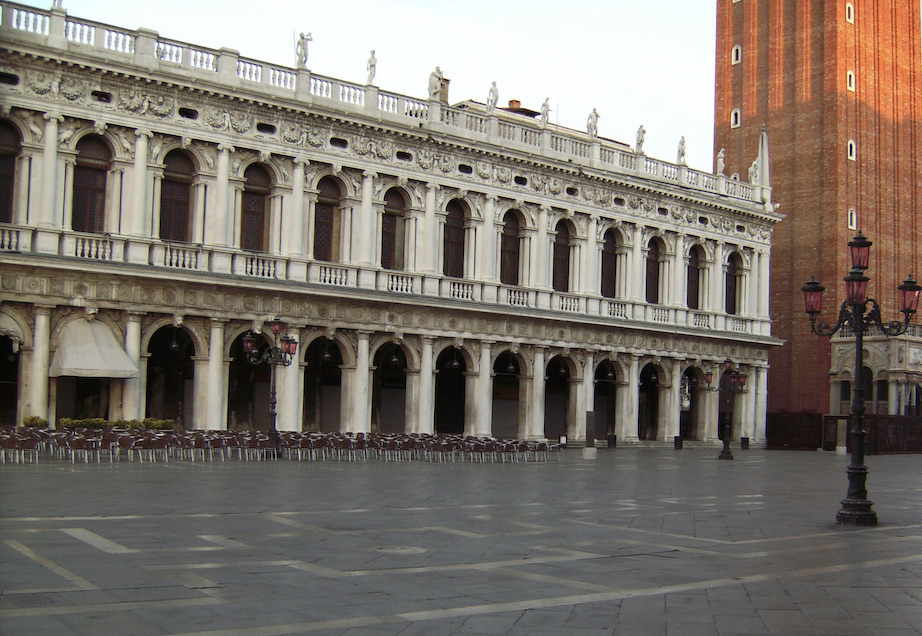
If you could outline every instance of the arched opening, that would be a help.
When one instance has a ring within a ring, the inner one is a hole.
[[[0,335],[0,426],[12,426],[20,424],[16,420],[18,401],[19,373],[19,366],[20,358],[18,341],[7,335]]]
[[[166,326],[159,329],[152,336],[148,346],[146,409],[146,416],[159,419],[171,419],[187,428],[194,428],[193,414],[194,358],[195,352],[194,343],[185,329],[173,326]]]
[[[268,364],[251,364],[243,348],[243,339],[244,333],[234,340],[230,350],[231,361],[229,365],[228,390],[227,402],[228,414],[227,428],[231,430],[269,430],[269,407],[271,370]],[[254,334],[256,340],[254,344],[254,353],[261,356],[270,343],[264,334]]]
[[[172,150],[167,155],[164,161],[164,173],[161,183],[160,206],[160,238],[167,241],[189,242],[190,233],[190,214],[192,186],[195,169],[194,164],[187,154],[180,150]]]
[[[341,414],[342,392],[342,354],[336,342],[326,336],[314,339],[306,349],[304,356],[305,367],[304,374],[302,428],[307,431],[338,432],[342,430]]]
[[[21,146],[20,136],[16,128],[4,121],[0,121],[0,223],[13,223],[13,217],[16,158],[19,154]]]
[[[569,223],[561,220],[556,227],[556,233],[553,246],[553,261],[552,266],[553,270],[552,283],[553,290],[559,292],[569,292],[570,266],[570,236],[571,236]]]
[[[647,303],[653,304],[657,304],[661,302],[660,277],[662,248],[660,239],[654,238],[649,241],[647,253],[646,264],[645,299]]]
[[[395,270],[405,270],[405,227],[406,203],[403,195],[399,189],[391,188],[385,195],[385,204],[382,219],[381,250],[381,268]]]
[[[434,422],[435,432],[439,434],[462,434],[464,430],[464,423],[466,392],[466,384],[465,380],[466,364],[461,352],[457,347],[447,347],[438,357],[436,363],[437,373],[435,383],[435,403]]]
[[[514,211],[508,211],[504,218],[500,249],[500,280],[502,284],[515,286],[519,284],[520,274],[520,224],[518,214]]]
[[[742,275],[742,267],[740,255],[734,252],[730,254],[727,260],[726,271],[726,301],[725,308],[727,314],[734,315],[738,314],[740,310],[740,292],[741,290],[740,279]]]
[[[245,182],[242,200],[242,211],[240,244],[242,249],[253,251],[268,251],[269,221],[268,206],[270,190],[272,186],[272,182],[269,172],[262,166],[258,164],[251,164],[244,173]]]
[[[387,343],[380,347],[373,358],[375,368],[372,401],[372,431],[383,433],[405,433],[406,408],[407,358],[398,343]]]
[[[646,364],[642,370],[640,376],[638,411],[637,434],[639,440],[658,440],[658,431],[659,381],[657,369],[653,364]]]
[[[702,394],[702,382],[703,376],[699,369],[692,367],[685,370],[682,376],[680,386],[680,401],[679,434],[682,439],[693,440],[705,440],[704,412]]]
[[[315,208],[313,250],[314,258],[321,261],[336,262],[340,261],[340,227],[341,223],[340,202],[342,194],[340,183],[334,177],[323,177],[318,184],[318,196]]]
[[[601,295],[606,298],[615,298],[617,293],[617,255],[620,239],[620,235],[612,229],[605,232],[601,259]]]
[[[545,382],[545,399],[544,432],[545,437],[550,440],[557,440],[563,435],[568,435],[570,371],[566,359],[561,356],[555,356],[547,363]],[[535,369],[536,375],[541,370]]]
[[[443,275],[451,277],[460,278],[464,277],[465,223],[465,206],[458,200],[452,200],[447,204],[444,235]]]
[[[105,217],[107,178],[112,154],[110,148],[103,138],[95,135],[88,135],[79,140],[76,145],[77,153],[73,176],[73,194],[71,226],[74,232],[93,233],[105,233]]]
[[[689,252],[687,271],[686,300],[689,309],[697,310],[701,309],[702,304],[701,299],[703,295],[701,287],[703,256],[702,249],[699,245],[694,245]]]
[[[493,366],[492,421],[492,435],[497,438],[515,438],[519,435],[520,395],[520,368],[516,355],[509,351],[499,354]]]
[[[616,442],[616,412],[617,374],[614,364],[609,360],[604,360],[597,366],[594,376],[594,397],[595,431],[594,436],[596,440],[606,440],[609,446],[613,446]]]

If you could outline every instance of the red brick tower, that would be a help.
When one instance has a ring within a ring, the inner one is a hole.
[[[771,311],[774,335],[788,342],[770,353],[768,412],[830,412],[830,341],[810,333],[800,288],[813,274],[826,286],[822,319],[833,323],[844,296],[844,282],[850,263],[846,244],[859,228],[872,242],[868,295],[880,301],[885,321],[900,318],[896,286],[911,272],[922,279],[922,65],[919,0],[718,0],[716,63],[715,153],[725,148],[726,172],[747,181],[749,166],[757,155],[759,132],[765,125],[770,143],[772,199],[786,217],[774,230],[771,271]]]

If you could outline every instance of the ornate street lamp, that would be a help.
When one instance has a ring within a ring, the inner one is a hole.
[[[811,331],[819,335],[831,336],[847,325],[854,333],[856,343],[854,385],[852,409],[854,426],[851,432],[851,459],[847,471],[849,483],[848,492],[836,517],[837,523],[842,524],[868,526],[877,524],[877,514],[871,508],[873,503],[867,499],[866,480],[868,471],[864,463],[864,440],[867,432],[863,428],[863,416],[865,409],[865,399],[861,373],[863,366],[863,338],[873,325],[885,336],[898,336],[906,331],[912,316],[917,310],[921,288],[910,274],[898,288],[900,292],[900,310],[904,315],[904,321],[892,321],[886,324],[882,321],[880,308],[875,299],[866,297],[868,278],[863,274],[868,266],[871,243],[859,232],[849,244],[853,267],[844,279],[846,286],[846,297],[841,306],[837,323],[832,326],[822,321],[816,322],[821,309],[821,299],[824,288],[813,276],[802,288],[804,295],[806,312],[810,319]]]
[[[723,389],[735,394],[744,393],[747,377],[745,374],[734,368],[734,364],[728,357],[723,364],[725,371],[721,379],[721,383],[719,387],[712,387],[713,376],[713,372],[709,371],[705,374],[705,378],[707,385],[706,390],[711,391],[718,391]],[[723,446],[718,458],[721,460],[734,460],[730,446],[731,428],[731,422],[727,421],[724,425],[723,436]]]
[[[268,434],[278,448],[279,438],[276,423],[277,410],[276,379],[276,366],[289,366],[292,362],[297,350],[297,340],[293,337],[285,335],[280,335],[287,325],[277,317],[268,323],[273,336],[267,347],[261,351],[255,348],[256,337],[249,331],[243,338],[242,344],[247,361],[251,364],[256,365],[268,363],[270,367],[269,430]]]

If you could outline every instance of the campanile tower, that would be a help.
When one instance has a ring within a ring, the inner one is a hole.
[[[868,294],[881,303],[884,321],[901,318],[896,288],[909,272],[922,279],[922,65],[919,0],[717,0],[715,155],[724,148],[726,174],[748,180],[761,128],[766,128],[770,142],[772,197],[786,218],[774,228],[771,267],[771,311],[774,335],[787,342],[770,353],[768,411],[838,413],[856,373],[835,342],[810,333],[800,288],[813,275],[826,286],[822,319],[835,323],[850,262],[846,243],[860,230],[872,241]],[[904,413],[908,404],[918,404],[922,374],[922,331],[916,326],[909,335],[876,345],[865,360],[864,383],[873,382],[873,398],[866,394],[870,412]]]

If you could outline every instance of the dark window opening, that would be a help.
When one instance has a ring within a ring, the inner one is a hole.
[[[257,131],[267,134],[276,134],[277,129],[275,125],[259,122],[256,125]]]
[[[465,210],[462,203],[457,200],[452,200],[447,204],[444,240],[444,251],[443,274],[450,277],[460,278],[464,276],[464,247],[465,231],[464,226]]]
[[[197,120],[199,116],[199,112],[193,109],[182,107],[178,109],[178,113],[181,117],[192,120]]]
[[[514,178],[514,182],[519,185],[525,186],[528,182],[527,178],[520,176],[515,176]]]
[[[100,91],[92,91],[91,96],[95,101],[103,103],[111,103],[113,97],[111,93]]]
[[[458,168],[459,172],[460,172],[464,174],[472,174],[473,170],[473,169],[470,165],[464,164],[459,164]]]
[[[348,141],[344,139],[335,137],[330,137],[330,145],[334,147],[344,149],[348,148]]]

